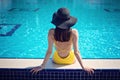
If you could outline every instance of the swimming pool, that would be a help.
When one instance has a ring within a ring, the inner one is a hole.
[[[70,9],[71,15],[72,15],[78,18],[78,23],[72,28],[74,28],[78,29],[79,33],[79,48],[81,52],[82,57],[85,58],[120,58],[120,33],[119,35],[120,29],[120,20],[119,22],[120,16],[120,1],[118,0],[70,0],[72,1],[66,0],[46,0],[48,1],[42,0],[4,0],[4,5],[0,5],[0,58],[43,58],[45,57],[45,53],[47,49],[47,34],[49,29],[54,27],[55,26],[50,23],[51,21],[53,12],[55,12],[58,8],[62,7],[66,7]]]

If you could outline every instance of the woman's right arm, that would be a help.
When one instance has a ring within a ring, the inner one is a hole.
[[[91,68],[85,67],[82,61],[82,59],[80,55],[80,52],[78,46],[78,31],[77,30],[73,30],[73,41],[74,53],[76,57],[82,68],[83,69],[89,73],[92,74],[90,73],[94,73],[93,69]]]
[[[76,57],[82,68],[84,68],[84,67],[81,56],[80,57],[80,53],[78,47],[78,34],[77,30],[73,30],[73,41],[74,53]]]

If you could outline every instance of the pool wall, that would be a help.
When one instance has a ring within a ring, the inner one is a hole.
[[[94,74],[90,75],[89,75],[83,70],[81,68],[77,60],[76,63],[75,63],[71,65],[59,65],[52,63],[52,62],[51,58],[46,65],[45,69],[44,69],[40,72],[37,73],[39,74],[33,75],[32,74],[30,71],[32,67],[40,65],[42,63],[43,59],[0,59],[0,80],[120,80],[120,67],[119,62],[120,64],[120,59],[83,59],[83,61],[86,66],[93,67],[95,69]]]
[[[0,69],[0,80],[120,80],[120,70],[116,69],[98,69],[94,71],[96,72],[92,75],[89,75],[84,71],[80,69],[63,69],[57,70],[59,69],[49,69],[43,70],[36,75],[32,75],[29,71],[31,70],[29,69]]]

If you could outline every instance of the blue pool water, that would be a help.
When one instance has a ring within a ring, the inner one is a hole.
[[[77,23],[73,28],[74,28],[78,29],[79,33],[79,47],[81,54],[83,58],[120,58],[120,6],[120,0],[0,0],[0,58],[44,58],[48,45],[47,38],[48,30],[51,28],[55,28],[55,26],[50,23],[52,18],[52,14],[59,8],[61,7],[65,7],[69,9],[72,15],[78,18],[78,22]]]

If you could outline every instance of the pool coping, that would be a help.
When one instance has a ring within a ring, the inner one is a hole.
[[[0,68],[9,68],[20,69],[31,68],[37,66],[38,66],[42,63],[43,59],[0,59]],[[95,69],[120,69],[120,59],[83,59],[84,66],[85,65],[91,67]],[[52,58],[51,60],[50,58],[46,65],[45,69],[81,69],[81,67],[77,60],[76,61],[74,64],[68,65],[61,65],[55,64],[52,62]]]

